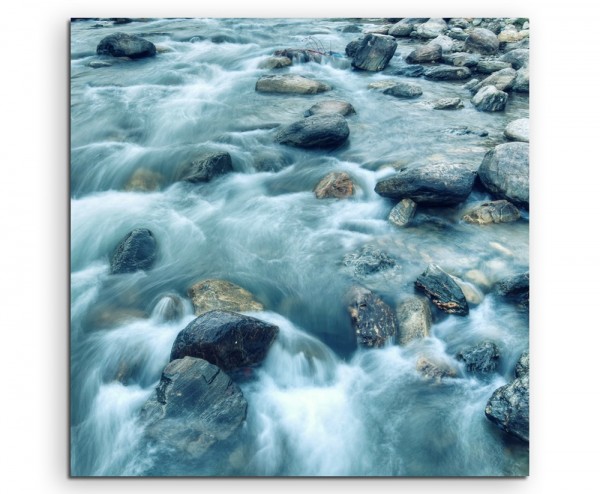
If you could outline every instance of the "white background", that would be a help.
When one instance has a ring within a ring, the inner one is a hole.
[[[418,0],[411,6],[377,0],[332,3],[321,0],[229,2],[208,2],[113,0],[90,2],[21,0],[3,3],[0,30],[1,137],[0,335],[2,376],[0,388],[0,484],[5,492],[202,492],[369,492],[508,492],[600,492],[595,474],[600,468],[600,436],[598,432],[599,385],[598,264],[598,184],[599,104],[598,15],[581,0],[532,7],[523,0],[433,2]],[[531,197],[531,337],[532,357],[531,477],[527,479],[315,479],[295,480],[273,479],[156,479],[68,480],[67,380],[68,376],[68,198],[68,31],[69,17],[162,17],[235,17],[457,17],[527,16],[531,18]]]

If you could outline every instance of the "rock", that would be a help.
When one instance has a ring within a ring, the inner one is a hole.
[[[393,74],[408,77],[419,77],[423,75],[425,70],[423,66],[419,65],[409,66],[403,67]]]
[[[362,277],[386,270],[396,267],[396,261],[385,252],[370,245],[366,245],[358,252],[350,253],[343,257],[343,261],[344,265],[351,268],[356,276]]]
[[[225,280],[213,279],[209,279],[195,283],[188,289],[187,293],[193,304],[195,316],[199,316],[204,313],[214,310],[222,310],[235,312],[264,311],[264,306],[254,298],[250,292],[239,286]]]
[[[92,68],[99,68],[108,67],[112,66],[112,63],[104,61],[90,61],[92,62],[88,63],[88,66]]]
[[[184,305],[182,300],[178,295],[169,294],[160,298],[152,311],[152,315],[163,322],[167,322],[179,320],[184,314]]]
[[[204,359],[226,371],[256,365],[263,361],[279,331],[278,327],[255,318],[232,312],[219,310],[215,310],[202,314],[191,322],[178,334],[172,347],[170,361],[183,358],[187,356]]]
[[[478,72],[483,73],[490,74],[506,68],[511,68],[511,64],[507,62],[502,61],[493,59],[494,60],[482,60],[477,64],[476,69]]]
[[[263,76],[256,82],[255,90],[258,92],[270,93],[315,94],[331,90],[330,86],[321,82],[298,75],[294,74],[285,74],[283,75],[273,75]]]
[[[506,105],[508,94],[495,88],[494,86],[487,86],[480,89],[471,100],[476,109],[480,111],[488,111],[492,112],[497,111],[503,111]]]
[[[464,105],[461,99],[457,97],[458,98],[445,98],[437,100],[433,103],[433,108],[439,110],[451,110],[460,109],[464,107]]]
[[[444,54],[441,60],[446,64],[455,66],[460,67],[474,67],[479,63],[480,59],[480,55],[463,52],[456,52],[458,53]]]
[[[495,285],[494,290],[496,294],[510,302],[516,303],[519,307],[526,309],[529,307],[529,272],[516,275],[500,281]]]
[[[517,205],[528,206],[529,200],[529,143],[512,142],[499,145],[487,152],[478,171],[479,178],[485,187],[494,195],[507,200]]]
[[[517,42],[511,43],[505,43],[504,46],[504,52],[509,52],[513,50],[522,49],[529,49],[529,40],[530,39],[526,38],[522,40]]]
[[[518,361],[515,368],[515,378],[519,378],[529,374],[529,351],[523,352]]]
[[[398,200],[409,198],[419,204],[435,206],[449,206],[458,204],[464,201],[470,193],[475,179],[475,173],[461,164],[427,163],[420,166],[415,166],[401,171],[393,177],[379,181],[374,190],[381,196]]]
[[[430,307],[428,301],[421,297],[414,296],[405,301],[397,307],[396,314],[398,322],[398,343],[401,345],[406,345],[414,340],[424,338],[429,336],[432,322],[432,316]]]
[[[529,93],[529,69],[527,65],[518,70],[516,78],[513,86],[513,90],[517,92],[522,92]]]
[[[259,68],[264,69],[277,69],[286,67],[292,65],[292,61],[290,58],[283,56],[276,57],[270,57],[264,60],[259,64]]]
[[[482,288],[487,289],[492,285],[489,279],[482,271],[475,269],[471,269],[465,273],[465,279],[474,284]]]
[[[412,64],[427,63],[436,62],[440,61],[442,57],[442,49],[440,45],[436,44],[427,44],[419,46],[407,55],[405,62]]]
[[[388,35],[396,37],[408,37],[415,30],[418,25],[423,23],[428,20],[425,18],[404,18],[389,28]]]
[[[373,34],[367,34],[362,39],[353,56],[352,66],[357,69],[369,71],[381,71],[386,67],[397,49],[397,43],[393,37]]]
[[[143,228],[137,228],[128,233],[118,244],[112,256],[110,271],[111,274],[131,273],[140,270],[147,270],[151,268],[155,260],[157,252],[157,245],[153,234],[150,230]]]
[[[463,293],[469,305],[479,305],[483,301],[484,297],[483,293],[476,287],[472,284],[461,279],[455,276],[451,276],[452,278],[457,284]]]
[[[468,315],[469,311],[467,301],[462,291],[456,282],[444,271],[439,266],[434,264],[430,264],[424,273],[418,277],[415,282],[415,286],[424,292],[439,309],[450,314],[455,314],[463,316]]]
[[[359,38],[348,43],[345,49],[345,52],[348,57],[353,58],[357,52],[362,43],[362,38]]]
[[[233,171],[231,156],[228,152],[214,152],[216,153],[205,154],[192,161],[186,169],[184,180],[188,182],[195,183],[205,182],[209,181],[217,176]]]
[[[139,168],[134,172],[125,186],[125,191],[130,191],[147,192],[159,190],[164,182],[164,176],[161,174],[145,168]]]
[[[511,140],[523,142],[529,142],[529,118],[523,118],[512,121],[508,124],[504,131],[504,135]]]
[[[338,114],[343,116],[347,116],[356,113],[355,110],[351,104],[347,102],[338,100],[325,100],[315,104],[305,112],[305,116],[328,114]]]
[[[473,88],[473,92],[477,92],[482,88],[488,86],[493,86],[500,91],[507,91],[512,88],[517,76],[517,72],[513,69],[509,67],[495,72],[480,82]]]
[[[497,200],[499,201],[485,202],[472,209],[463,216],[463,220],[469,223],[479,224],[481,225],[495,223],[504,223],[516,221],[520,218],[519,210],[512,204],[505,200]]]
[[[472,127],[464,126],[455,127],[444,130],[444,133],[457,136],[466,136],[473,135],[481,137],[485,137],[489,135],[488,131]]]
[[[516,379],[511,383],[503,386],[495,390],[488,402],[485,409],[485,414],[487,418],[507,433],[524,441],[529,443],[529,375],[528,373]]]
[[[445,33],[448,27],[445,21],[441,18],[431,18],[426,22],[417,26],[416,31],[418,37],[423,38],[435,38],[440,35]]]
[[[455,27],[463,29],[470,27],[469,21],[463,18],[452,18],[448,21],[448,25],[451,27]]]
[[[433,67],[427,70],[424,75],[426,79],[433,80],[461,80],[469,78],[471,76],[471,72],[469,68],[465,67],[461,67],[449,66],[442,65],[437,67]]]
[[[466,46],[469,51],[474,51],[486,55],[492,55],[497,53],[499,48],[499,41],[496,35],[490,30],[482,28],[474,28],[466,40]]]
[[[387,219],[393,224],[397,226],[402,227],[406,226],[414,216],[416,209],[416,204],[412,199],[406,198],[397,203],[391,211]]]
[[[372,347],[379,348],[392,341],[396,338],[398,324],[393,310],[375,294],[365,288],[358,286],[354,286],[350,290],[347,296],[349,301],[348,310],[352,321],[352,325],[357,335],[357,342],[359,346],[370,348]]]
[[[449,52],[452,50],[453,46],[453,40],[449,37],[444,35],[440,35],[428,42],[428,45],[438,45],[442,48],[442,52]]]
[[[349,135],[349,127],[344,117],[336,114],[324,114],[318,115],[310,116],[286,126],[277,132],[275,137],[275,141],[282,144],[304,148],[331,148],[338,147],[346,141]]]
[[[361,29],[357,26],[353,24],[345,26],[344,26],[341,31],[341,32],[346,33],[360,33],[361,31]]]
[[[425,377],[429,379],[433,379],[440,383],[442,378],[454,378],[458,376],[457,370],[444,363],[436,362],[422,356],[417,360],[416,369],[419,372]]]
[[[500,353],[498,347],[495,343],[488,341],[484,341],[474,346],[461,350],[456,356],[459,361],[463,361],[465,364],[466,371],[471,373],[488,374],[495,372],[497,368],[500,356]]]
[[[529,37],[529,30],[524,30],[518,31],[515,26],[509,25],[497,35],[499,42],[504,43],[508,43],[517,42]]]
[[[515,49],[503,55],[500,59],[505,62],[510,63],[515,70],[525,67],[529,65],[529,49]]]
[[[303,49],[289,49],[279,50],[274,52],[274,56],[288,58],[292,62],[301,63],[305,63],[312,62],[321,63],[322,58],[321,54],[313,50]]]
[[[471,91],[479,82],[479,80],[475,78],[469,81],[462,86],[464,90],[465,89]]]
[[[315,195],[318,199],[331,198],[343,199],[352,196],[354,193],[354,185],[349,175],[344,172],[332,172],[323,178],[316,186],[314,190]]]
[[[119,32],[110,35],[102,39],[98,45],[96,51],[97,55],[107,55],[115,57],[128,57],[134,59],[156,56],[156,48],[154,44],[138,36]]]
[[[390,95],[399,98],[415,98],[421,96],[423,92],[420,86],[417,84],[409,82],[399,82],[393,86],[384,90],[384,94]]]
[[[451,38],[452,39],[463,42],[468,38],[468,33],[463,30],[463,29],[457,27],[453,27],[447,32],[447,36]],[[463,51],[461,50],[456,50],[459,51]]]
[[[385,24],[385,25],[377,27],[371,30],[367,31],[365,31],[365,34],[387,35],[390,28],[391,28],[392,24]]]
[[[236,436],[246,417],[247,403],[239,387],[219,368],[202,359],[186,357],[171,362],[165,367],[155,393],[147,401],[141,411],[141,417],[145,425],[145,437],[158,446],[176,452],[179,458],[198,460],[218,444]]]
[[[396,85],[397,81],[393,79],[387,79],[385,80],[381,80],[373,82],[368,84],[367,88],[370,89],[382,90],[390,88]]]

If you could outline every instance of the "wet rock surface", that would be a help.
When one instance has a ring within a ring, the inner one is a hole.
[[[351,115],[356,113],[355,110],[351,104],[347,102],[339,100],[327,100],[317,103],[312,106],[306,111],[305,116],[329,114],[338,114],[342,116],[346,116]]]
[[[466,298],[457,283],[453,280],[451,276],[444,271],[437,265],[431,264],[422,275],[419,276],[415,282],[416,288],[422,291],[426,294],[436,307],[445,312],[462,316],[468,315],[469,309]]]
[[[506,223],[516,221],[520,218],[520,211],[512,204],[505,200],[498,200],[500,201],[495,201],[483,203],[472,209],[463,216],[463,220],[469,223],[479,224]]]
[[[147,270],[151,268],[157,256],[157,243],[153,234],[149,229],[141,228],[137,228],[128,233],[118,244],[112,256],[110,270],[111,274],[133,273],[139,270]]]
[[[494,287],[494,292],[501,297],[510,302],[514,303],[520,307],[525,309],[529,307],[529,272],[526,272],[506,278],[498,282]]]
[[[216,279],[210,279],[197,282],[189,288],[187,293],[193,304],[195,315],[199,316],[204,313],[213,310],[221,310],[239,312],[259,311],[264,310],[264,306],[254,298],[252,294],[243,288],[228,281]]]
[[[378,348],[395,339],[398,325],[394,311],[378,296],[373,293],[369,290],[360,286],[353,286],[347,295],[348,305],[348,311],[350,315],[353,327],[356,333],[357,342],[359,346],[370,348],[373,347]]]
[[[255,88],[257,92],[267,93],[300,94],[316,94],[331,90],[330,86],[326,84],[300,75],[292,74],[264,76],[257,81]]]
[[[487,86],[480,89],[471,100],[476,109],[480,111],[485,111],[492,112],[504,110],[509,96],[504,92],[497,89],[493,86]]]
[[[314,189],[315,195],[318,199],[331,198],[343,199],[352,196],[354,193],[354,185],[350,176],[344,172],[332,172],[323,178]]]
[[[497,145],[494,149],[487,152],[478,171],[478,176],[483,184],[492,194],[518,205],[528,206],[529,202],[529,147],[528,143],[515,142]]]
[[[416,209],[416,203],[412,200],[407,198],[400,201],[391,211],[387,219],[393,224],[399,227],[403,227],[409,224],[411,220],[414,216]]]
[[[192,161],[188,166],[184,175],[184,180],[193,183],[207,182],[220,175],[233,171],[231,155],[227,152],[218,152],[205,154]]]
[[[409,98],[407,99],[415,98],[420,96],[424,93],[421,88],[418,84],[407,82],[400,82],[384,90],[383,93],[389,95],[399,98]]]
[[[102,39],[98,45],[96,51],[97,55],[106,55],[116,57],[128,57],[134,59],[153,57],[156,55],[156,48],[154,44],[136,35],[132,35],[124,33],[114,33]]]
[[[494,343],[487,340],[476,345],[461,350],[457,355],[457,360],[464,362],[466,371],[471,373],[488,374],[495,372],[498,366],[500,357],[500,352],[498,346]]]
[[[404,301],[397,307],[396,314],[398,321],[398,343],[401,345],[406,345],[414,340],[424,338],[429,336],[432,323],[432,316],[429,302],[423,297],[414,296]]]
[[[279,130],[275,136],[275,141],[281,144],[304,148],[334,148],[339,146],[347,140],[350,132],[348,125],[344,117],[337,114],[324,114],[318,115],[310,116],[286,126]]]
[[[374,34],[368,34],[363,37],[355,48],[351,51],[352,55],[352,66],[357,69],[368,71],[381,71],[386,67],[397,49],[397,44],[393,37]]]

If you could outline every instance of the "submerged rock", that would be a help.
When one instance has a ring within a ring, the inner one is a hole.
[[[154,44],[138,36],[119,32],[110,35],[102,39],[98,45],[96,51],[97,55],[107,55],[115,57],[128,57],[134,59],[156,56],[156,48]]]
[[[528,206],[529,202],[529,144],[520,142],[512,142],[499,145],[487,152],[478,171],[479,178],[483,184],[492,194],[518,205]]]
[[[352,66],[357,69],[369,71],[381,71],[386,67],[397,49],[397,43],[393,37],[373,34],[366,34],[353,51],[352,59]]]
[[[275,57],[270,57],[264,60],[259,64],[259,68],[264,69],[277,69],[287,67],[292,65],[292,60],[285,56],[273,56]]]
[[[308,117],[284,127],[278,131],[275,137],[276,142],[288,145],[305,148],[330,148],[337,147],[346,141],[349,135],[349,128],[345,118],[337,114],[322,114]]]
[[[523,118],[512,121],[508,124],[504,131],[504,135],[509,139],[515,141],[525,142],[529,142],[529,118]]]
[[[398,322],[398,343],[401,345],[406,345],[414,340],[424,338],[429,336],[432,322],[432,316],[430,307],[428,302],[425,298],[414,296],[405,301],[397,307],[396,314]]]
[[[357,338],[358,345],[369,348],[373,347],[378,348],[384,346],[387,342],[391,342],[395,339],[397,331],[397,322],[396,317],[392,309],[376,295],[367,289],[359,286],[352,287],[347,296],[349,302],[348,309]]]
[[[480,111],[487,111],[491,112],[498,111],[503,111],[506,105],[508,98],[508,94],[495,88],[494,86],[490,85],[480,89],[471,100],[476,109]]]
[[[499,41],[496,35],[490,30],[482,28],[475,28],[468,36],[465,43],[468,50],[475,51],[484,55],[492,55],[497,53],[499,48]]]
[[[292,62],[304,63],[313,62],[320,63],[322,59],[322,55],[314,50],[304,49],[289,49],[278,50],[274,52],[274,56],[288,58]]]
[[[416,288],[425,292],[435,306],[441,310],[450,314],[454,314],[464,316],[468,315],[469,309],[465,296],[461,289],[451,276],[441,269],[438,265],[430,264],[424,273],[419,276],[415,282]]]
[[[436,362],[423,356],[420,356],[416,363],[416,370],[428,379],[433,379],[440,383],[442,378],[454,378],[458,376],[457,370],[442,362]]]
[[[472,190],[475,177],[475,172],[460,164],[428,163],[420,166],[415,166],[401,171],[393,177],[379,181],[374,190],[381,196],[399,200],[410,197],[415,203],[436,206],[449,206],[458,204],[466,199]]]
[[[428,63],[437,62],[441,60],[442,56],[442,47],[437,44],[428,44],[419,46],[409,53],[405,59],[407,63],[413,64]]]
[[[203,359],[225,370],[231,370],[255,365],[263,361],[279,331],[278,327],[255,318],[232,312],[219,310],[214,310],[201,315],[188,324],[177,336],[173,345],[171,352],[170,360],[180,359],[187,356]]]
[[[496,294],[512,302],[525,309],[529,307],[529,272],[518,274],[519,275],[512,276],[500,281],[495,285],[494,290]]]
[[[379,249],[369,245],[363,247],[360,251],[348,254],[342,259],[345,266],[352,268],[354,274],[360,277],[369,275],[396,267],[396,261],[385,252]]]
[[[111,262],[110,273],[114,274],[131,273],[140,270],[146,270],[151,268],[156,258],[157,252],[157,244],[154,235],[149,229],[141,228],[137,228],[128,233],[118,244],[113,254]]]
[[[145,168],[139,168],[134,172],[125,186],[125,191],[148,192],[159,190],[165,180],[163,175]]]
[[[469,223],[481,224],[502,223],[512,222],[518,220],[520,217],[520,211],[512,204],[505,200],[499,200],[490,202],[483,203],[477,206],[468,212],[463,216],[463,220]]]
[[[423,92],[420,86],[414,83],[406,82],[395,83],[392,87],[387,88],[383,92],[384,94],[393,96],[399,98],[415,98],[421,96]]]
[[[398,203],[390,212],[388,219],[391,223],[399,227],[403,227],[409,224],[415,213],[416,209],[416,203],[412,200],[408,198],[405,198]]]
[[[457,355],[457,359],[464,362],[465,364],[466,371],[471,373],[488,374],[495,372],[499,362],[500,354],[498,346],[494,343],[489,341],[485,341],[462,350]]]
[[[349,175],[344,172],[332,172],[323,178],[316,186],[314,190],[315,195],[318,199],[331,198],[343,199],[352,196],[354,193],[354,185]]]
[[[320,102],[319,102],[312,106],[305,112],[305,116],[331,114],[337,114],[342,116],[346,116],[357,113],[351,104],[347,102],[338,100],[325,100]]]
[[[445,98],[437,100],[433,103],[433,108],[439,110],[454,110],[463,108],[464,104],[460,98],[456,97],[457,98]]]
[[[223,310],[236,312],[259,311],[264,310],[264,306],[254,298],[252,294],[243,288],[228,281],[216,279],[209,279],[196,283],[189,288],[187,293],[193,304],[195,315],[199,316],[204,313],[213,310]]]
[[[191,162],[186,169],[184,180],[188,182],[195,183],[205,182],[209,181],[217,176],[233,171],[231,156],[228,152],[216,152],[214,153],[204,154]]]
[[[238,432],[246,417],[247,403],[240,389],[222,370],[206,361],[198,358],[185,357],[171,362],[165,367],[155,393],[145,404],[141,412],[142,419],[145,424],[145,437],[159,447],[175,452],[187,459],[200,459],[214,446],[230,439]]]
[[[324,83],[295,74],[286,74],[282,75],[276,75],[262,76],[257,82],[255,88],[256,92],[271,93],[313,94],[315,94],[331,90],[330,86]]]
[[[461,80],[469,78],[471,75],[470,69],[466,67],[446,66],[437,66],[429,69],[425,71],[425,78],[432,80]]]

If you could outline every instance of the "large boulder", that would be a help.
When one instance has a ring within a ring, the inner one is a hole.
[[[362,39],[353,54],[352,66],[357,69],[369,71],[381,71],[386,67],[397,49],[397,43],[394,38],[390,36],[371,34],[367,34]]]
[[[379,297],[366,288],[359,286],[352,287],[347,295],[348,305],[348,309],[356,335],[358,345],[369,348],[373,347],[378,348],[384,346],[386,343],[394,341],[396,337],[398,324],[393,310]]]
[[[448,27],[444,19],[440,18],[430,18],[428,21],[422,24],[418,25],[416,29],[416,33],[418,37],[428,39],[432,39],[437,37],[443,34],[447,31]]]
[[[500,91],[509,91],[513,86],[517,77],[517,72],[513,68],[509,67],[496,71],[473,87],[472,91],[477,92],[482,88],[488,86],[493,86]]]
[[[475,51],[484,55],[492,55],[497,53],[499,48],[499,41],[496,35],[490,30],[482,28],[475,28],[469,35],[466,40],[466,48],[471,51]]]
[[[408,37],[415,30],[418,25],[423,23],[427,21],[427,18],[404,18],[389,28],[388,35],[396,37]]]
[[[494,287],[494,292],[501,297],[508,301],[516,304],[520,307],[525,309],[529,307],[529,272],[526,272],[506,278],[498,282]]]
[[[484,341],[476,345],[461,350],[457,355],[457,360],[464,362],[466,371],[470,373],[483,374],[489,374],[495,372],[498,366],[500,357],[500,352],[498,347],[495,343],[488,341]]]
[[[512,121],[508,124],[504,131],[504,135],[509,139],[515,141],[525,142],[529,142],[529,118],[523,118]]]
[[[282,75],[270,75],[259,78],[254,89],[258,92],[268,93],[299,94],[315,94],[331,90],[330,86],[326,84],[300,75],[292,74],[286,74]]]
[[[237,312],[260,311],[264,310],[264,306],[254,298],[252,294],[243,288],[228,281],[216,279],[209,279],[195,283],[188,289],[187,293],[193,304],[195,315],[199,316],[204,313],[213,310],[223,310]]]
[[[484,225],[485,224],[514,222],[520,218],[520,211],[512,204],[505,200],[500,200],[496,201],[486,202],[479,205],[469,211],[463,216],[463,220],[469,223]]]
[[[428,42],[428,45],[438,45],[442,48],[442,52],[447,53],[453,50],[454,45],[454,41],[449,37],[444,35],[440,35]]]
[[[409,224],[415,213],[416,209],[416,203],[412,200],[406,197],[393,207],[389,214],[388,219],[391,223],[399,227],[403,227]]]
[[[471,70],[467,67],[442,65],[437,67],[433,67],[425,71],[424,75],[426,79],[433,80],[463,80],[471,77]]]
[[[357,252],[350,253],[344,256],[343,260],[343,264],[350,269],[355,276],[362,277],[390,269],[396,268],[397,262],[385,252],[371,245],[366,245]]]
[[[305,112],[305,116],[329,114],[338,114],[343,116],[347,116],[356,113],[355,110],[351,104],[347,102],[339,100],[325,100],[317,103],[312,106]]]
[[[349,197],[354,194],[354,185],[350,176],[344,172],[332,172],[323,178],[316,186],[314,190],[315,195],[318,199],[331,198],[341,199]]]
[[[204,359],[224,370],[229,370],[252,366],[262,362],[279,331],[278,327],[255,318],[228,311],[214,310],[203,314],[192,321],[178,334],[172,347],[170,360],[180,359],[186,356]]]
[[[119,32],[110,35],[102,39],[98,45],[96,51],[98,55],[107,55],[115,57],[128,57],[134,59],[156,56],[156,48],[154,44],[138,36]]]
[[[512,142],[499,145],[487,152],[478,171],[479,178],[485,187],[494,195],[507,200],[517,205],[528,206],[529,202],[529,143]]]
[[[154,394],[150,397],[141,410],[142,421],[145,426],[145,437],[160,450],[166,450],[185,460],[196,460],[201,458],[214,447],[234,440],[246,417],[247,403],[239,387],[219,368],[202,359],[186,357],[169,363],[164,369],[159,383]]]
[[[231,155],[227,152],[217,152],[202,155],[195,159],[187,166],[184,178],[185,181],[195,183],[205,182],[209,181],[217,176],[233,171]]]
[[[381,196],[398,200],[409,198],[419,204],[438,206],[449,206],[458,204],[464,201],[471,192],[475,177],[475,172],[460,164],[429,163],[419,166],[415,166],[401,171],[393,177],[379,181],[374,190]]]
[[[428,63],[437,62],[442,59],[442,47],[438,44],[425,44],[417,47],[411,52],[406,56],[406,62],[412,64]]]
[[[400,345],[406,345],[414,340],[421,339],[429,336],[432,322],[432,316],[429,303],[424,297],[414,296],[404,301],[397,307],[396,314],[398,322],[398,336],[397,340]]]
[[[153,234],[149,229],[141,228],[137,228],[128,233],[118,244],[112,256],[110,268],[110,273],[114,274],[131,273],[140,270],[147,270],[151,268],[156,258],[157,252],[157,245],[156,240]]]
[[[419,276],[415,282],[416,288],[424,292],[428,296],[435,306],[446,313],[464,316],[468,315],[469,309],[467,301],[464,294],[461,289],[451,276],[444,271],[438,265],[430,264],[424,273]]]
[[[346,141],[349,135],[349,128],[345,118],[337,114],[324,114],[311,116],[295,122],[289,125],[285,126],[277,132],[275,139],[277,143],[304,148],[331,148],[338,147]]]
[[[418,84],[409,82],[399,82],[388,88],[383,91],[384,94],[390,95],[399,98],[406,99],[410,99],[418,97],[423,94],[422,88]]]
[[[470,100],[477,110],[482,111],[494,112],[497,111],[503,111],[506,105],[508,98],[508,94],[495,88],[493,85],[482,87]]]

